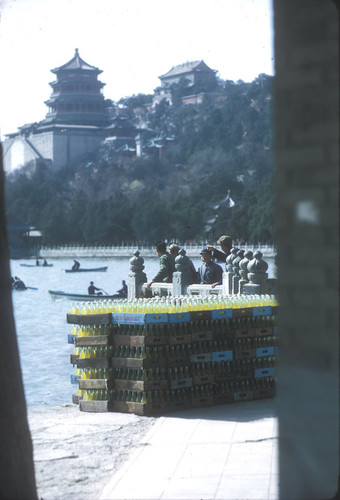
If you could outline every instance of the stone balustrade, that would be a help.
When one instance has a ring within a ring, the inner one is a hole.
[[[130,272],[128,276],[128,299],[144,297],[163,296],[200,295],[204,296],[211,295],[218,295],[245,294],[249,295],[258,294],[276,294],[276,279],[268,280],[268,276],[267,272],[268,266],[267,262],[263,260],[261,251],[257,251],[253,254],[251,251],[237,248],[232,248],[230,255],[226,258],[226,271],[223,273],[222,284],[214,287],[206,284],[190,284],[192,281],[190,271],[191,260],[186,256],[186,250],[182,249],[175,260],[176,271],[173,275],[173,283],[153,283],[148,288],[146,284],[147,280],[144,270],[144,260],[140,255],[139,251],[134,252],[134,257],[130,259]]]

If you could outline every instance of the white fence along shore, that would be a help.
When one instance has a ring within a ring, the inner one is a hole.
[[[50,247],[41,247],[39,254],[39,258],[65,258],[63,257],[78,258],[84,257],[93,258],[99,258],[126,257],[131,258],[137,249],[140,253],[141,257],[152,257],[156,256],[154,247],[146,246],[135,244],[130,245],[110,246],[90,246],[70,245]],[[234,245],[244,250],[249,250],[253,252],[257,251],[261,251],[264,257],[274,257],[276,254],[276,249],[274,245],[260,244],[250,244],[247,243],[239,245]],[[205,245],[204,244],[186,245],[180,246],[185,250],[188,257],[199,257],[202,247]]]

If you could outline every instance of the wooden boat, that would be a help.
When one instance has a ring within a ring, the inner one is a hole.
[[[117,300],[126,298],[126,296],[118,294],[111,295],[99,294],[92,295],[86,294],[68,293],[68,292],[53,290],[49,290],[49,293],[52,297],[57,298],[65,298],[73,300],[87,301],[100,300]]]
[[[105,272],[108,268],[108,266],[104,267],[90,268],[78,268],[77,270],[67,269],[64,271],[67,273],[87,272]]]
[[[25,267],[36,267],[40,268],[51,267],[53,266],[52,262],[51,264],[47,264],[43,265],[44,264],[39,265],[35,264],[30,264],[20,263],[20,266]]]

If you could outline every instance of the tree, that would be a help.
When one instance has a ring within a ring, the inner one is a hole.
[[[0,144],[0,204],[0,305],[1,323],[0,330],[0,351],[3,355],[0,367],[0,376],[3,384],[0,393],[1,418],[0,435],[1,448],[0,457],[0,466],[2,479],[0,483],[0,497],[4,499],[26,499],[33,500],[37,498],[34,470],[32,442],[28,425],[26,405],[22,379],[13,313],[11,283],[4,198],[4,176],[2,164],[2,148]]]

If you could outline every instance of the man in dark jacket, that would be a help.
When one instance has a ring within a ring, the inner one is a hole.
[[[146,284],[147,288],[150,288],[151,284],[154,282],[172,283],[172,274],[176,271],[174,258],[166,251],[166,243],[163,241],[157,241],[155,245],[156,252],[160,260],[160,267],[159,271],[153,279]]]
[[[200,284],[211,284],[213,287],[217,285],[222,283],[222,277],[223,271],[221,266],[212,261],[212,253],[209,249],[205,247],[200,253],[202,262],[202,265],[198,269],[198,276]]]

